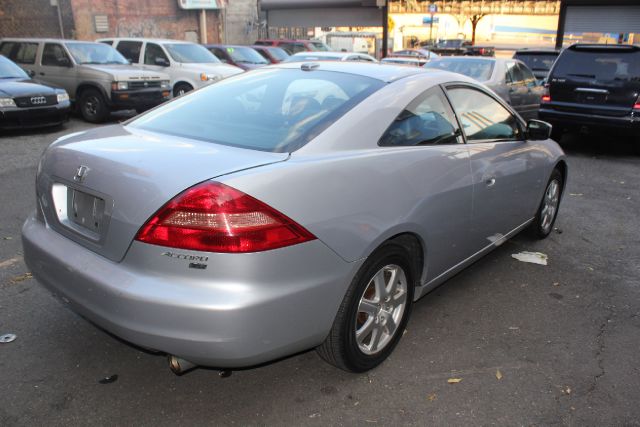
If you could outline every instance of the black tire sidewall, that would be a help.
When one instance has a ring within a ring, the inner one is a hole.
[[[189,85],[185,83],[180,83],[176,85],[175,84],[173,91],[173,96],[176,97],[181,96],[180,91],[180,89],[184,89],[184,94],[185,94],[193,90],[193,88]]]
[[[82,94],[80,98],[79,108],[80,114],[83,118],[85,120],[92,123],[99,123],[103,122],[106,118],[109,112],[104,98],[100,92],[94,89],[86,89]],[[85,110],[85,104],[90,97],[95,97],[99,102],[97,109],[97,113],[94,115],[88,114]]]
[[[543,239],[547,237],[553,230],[560,206],[560,200],[562,196],[563,186],[563,178],[561,172],[556,168],[552,173],[544,189],[544,192],[535,217],[533,225],[533,231],[536,237]],[[548,231],[544,232],[542,225],[542,212],[544,204],[544,199],[550,184],[553,180],[557,180],[559,184],[559,192],[560,190],[558,206],[555,212]]]
[[[347,314],[341,326],[342,339],[345,344],[345,360],[350,370],[357,372],[363,372],[371,369],[383,362],[393,351],[403,335],[404,331],[412,310],[415,284],[413,272],[407,251],[402,246],[390,244],[380,249],[370,257],[365,266],[363,266],[354,279],[348,302]],[[407,300],[404,313],[393,338],[381,352],[373,355],[367,355],[360,350],[357,344],[355,334],[355,324],[359,302],[367,286],[374,275],[383,267],[390,264],[399,265],[404,271],[407,279]]]

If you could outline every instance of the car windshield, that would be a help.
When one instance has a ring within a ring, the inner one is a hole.
[[[272,48],[268,48],[269,53],[275,58],[279,61],[283,61],[287,59],[289,56],[286,51],[280,48],[274,47]]]
[[[435,45],[439,48],[457,48],[463,45],[463,40],[453,39],[450,40],[442,40]]]
[[[549,53],[517,53],[514,57],[514,59],[517,59],[525,63],[531,70],[536,71],[549,71],[551,67],[556,59],[558,55]]]
[[[302,54],[296,54],[288,57],[284,62],[289,62],[312,61],[326,61],[335,60],[340,61],[342,58],[342,56],[336,55],[315,55],[309,52]]]
[[[226,49],[229,54],[234,62],[238,63],[259,64],[268,64],[268,61],[252,48],[244,47],[227,47]]]
[[[208,50],[202,46],[197,44],[183,43],[176,43],[172,44],[168,43],[164,45],[170,56],[177,62],[186,63],[220,63],[222,62]]]
[[[329,51],[331,50],[328,45],[325,44],[325,43],[318,41],[311,41],[309,42],[312,48],[316,51]]]
[[[640,50],[627,50],[617,49],[613,50],[595,49],[566,49],[558,59],[553,71],[553,78],[557,77],[575,79],[594,79],[600,81],[636,81],[640,80]]]
[[[260,69],[253,72],[232,77],[179,98],[131,121],[128,126],[145,130],[225,145],[270,152],[291,152],[297,150],[323,131],[364,99],[384,85],[381,80],[350,74],[317,70],[312,73],[298,69]]]
[[[86,43],[74,42],[65,44],[77,64],[130,64],[117,50],[110,46],[103,43]]]
[[[10,79],[17,78],[24,79],[29,78],[27,74],[18,66],[3,56],[0,55],[0,79]]]
[[[465,75],[481,82],[490,80],[494,66],[494,61],[490,61],[482,59],[449,59],[440,57],[442,58],[430,62],[425,65],[426,68],[435,69],[440,69]]]

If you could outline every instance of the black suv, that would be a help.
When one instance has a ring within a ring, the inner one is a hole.
[[[549,49],[523,49],[515,52],[513,58],[524,62],[532,71],[539,83],[541,83],[546,79],[551,68],[554,62],[557,58],[559,54],[559,50]]]
[[[631,45],[576,44],[564,50],[557,59],[549,74],[546,93],[542,96],[539,118],[554,124],[554,138],[558,139],[565,127],[598,127],[617,128],[636,132],[640,131],[640,47]]]

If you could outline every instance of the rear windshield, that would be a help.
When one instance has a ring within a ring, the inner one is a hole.
[[[471,58],[467,59],[449,59],[441,57],[426,64],[424,68],[440,69],[465,75],[481,82],[490,80],[494,66],[494,61],[479,59],[475,59]]]
[[[371,94],[384,85],[382,81],[356,75],[318,70],[311,72],[294,69],[263,69],[229,78],[177,99],[128,123],[132,127],[182,137],[238,147],[270,152],[292,152],[303,146]]]
[[[594,79],[600,81],[636,81],[640,80],[640,51],[604,50],[582,50],[566,49],[558,59],[553,71],[553,78],[557,77],[573,79]]]
[[[535,53],[517,53],[513,58],[524,62],[532,71],[549,71],[551,67],[559,54]]]
[[[218,63],[222,62],[208,50],[201,45],[184,43],[176,43],[174,44],[166,44],[164,45],[170,55],[175,61],[185,63]]]

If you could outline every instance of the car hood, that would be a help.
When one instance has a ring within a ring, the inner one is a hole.
[[[220,63],[181,63],[180,67],[186,70],[189,70],[199,74],[200,73],[215,74],[220,76],[224,78],[234,75],[242,73],[244,71],[240,68],[228,64]]]
[[[56,93],[56,89],[33,80],[27,79],[9,79],[7,80],[0,80],[0,96],[9,97],[19,97],[35,95],[52,95]]]
[[[186,189],[203,181],[242,170],[287,160],[289,153],[274,153],[238,148],[150,132],[119,125],[112,125],[61,138],[47,149],[38,168],[37,185],[38,200],[49,225],[61,234],[113,261],[121,261],[140,227],[168,201]],[[68,192],[63,185],[100,198],[104,201],[104,217],[98,237],[72,229],[61,220],[57,210],[67,208]],[[88,169],[83,179],[74,178],[81,166]]]
[[[135,80],[170,80],[169,76],[165,74],[147,70],[138,69],[128,65],[112,64],[83,64],[82,66],[89,69],[113,75],[115,81]]]

